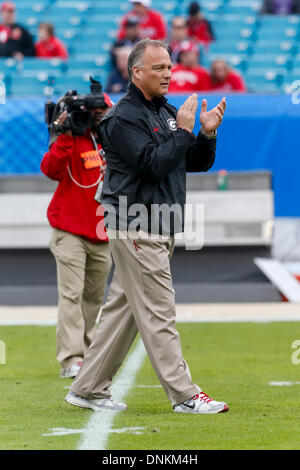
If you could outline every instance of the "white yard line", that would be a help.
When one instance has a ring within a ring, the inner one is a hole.
[[[289,381],[272,381],[268,383],[270,384],[268,385],[273,386],[285,386],[300,385],[300,381],[291,382]]]
[[[94,411],[84,431],[83,437],[78,448],[80,450],[106,450],[107,440],[111,431],[114,419],[118,412],[106,411]],[[120,402],[124,401],[129,391],[132,387],[134,383],[136,375],[142,365],[146,354],[144,346],[141,340],[139,340],[138,344],[129,356],[120,372],[118,374],[110,389],[114,400]]]

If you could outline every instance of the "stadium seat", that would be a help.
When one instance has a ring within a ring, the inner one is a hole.
[[[64,62],[59,59],[55,59],[47,60],[36,58],[25,58],[20,64],[18,71],[25,77],[34,77],[37,73],[41,72],[45,72],[49,75],[54,75],[56,76],[61,74],[65,70],[66,66]]]
[[[241,1],[229,1],[224,5],[223,12],[226,14],[232,14],[237,15],[248,16],[256,13],[260,10],[261,2],[259,1],[247,1],[249,2]]]
[[[300,16],[298,15],[260,15],[259,18],[260,24],[264,26],[264,27],[268,27],[274,30],[283,27],[287,27],[292,26],[290,25],[296,26],[300,24]]]
[[[250,84],[253,90],[254,85],[257,90],[260,87],[261,90],[271,89],[273,88],[279,90],[282,84],[284,79],[287,75],[287,71],[281,68],[263,69],[248,68],[244,75],[245,80],[249,89],[250,89]]]
[[[80,74],[76,76],[72,75],[72,76],[67,75],[55,78],[54,89],[54,93],[57,95],[63,95],[69,90],[77,90],[77,92],[81,94],[87,94],[90,90],[90,82],[89,78],[90,74],[86,73],[84,74]],[[104,72],[98,70],[98,74],[91,74],[95,80],[99,80],[102,84],[104,89],[105,89],[107,78],[107,73],[102,73]]]
[[[281,67],[286,70],[290,70],[292,68],[293,60],[293,56],[287,54],[277,55],[267,54],[261,53],[263,54],[254,54],[249,57],[247,66],[251,68],[262,69],[268,69],[277,68]]]
[[[40,72],[37,77],[22,77],[21,81],[18,76],[13,77],[10,86],[10,93],[13,97],[22,96],[26,97],[35,96],[45,96],[49,90],[48,88],[50,81],[48,75]]]
[[[110,69],[110,64],[107,60],[107,56],[102,56],[98,55],[94,60],[83,60],[73,59],[69,61],[67,66],[68,68],[68,76],[72,76],[85,73],[89,73],[98,75],[102,71],[108,72]]]
[[[266,54],[277,54],[279,55],[284,52],[284,53],[295,54],[298,48],[298,45],[296,41],[286,40],[282,41],[281,39],[274,38],[269,40],[262,40],[258,39],[254,45],[253,53],[258,53],[263,52]]]
[[[296,68],[300,68],[300,54],[298,54],[294,56],[293,61],[293,67]]]
[[[230,40],[228,41],[222,40],[224,41],[216,41],[210,44],[209,51],[211,53],[226,54],[245,53],[249,53],[252,49],[253,45],[252,42],[248,41],[234,41]]]

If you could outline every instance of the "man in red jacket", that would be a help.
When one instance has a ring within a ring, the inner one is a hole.
[[[89,110],[93,120],[92,128],[87,130],[84,135],[73,136],[70,130],[61,133],[44,156],[41,163],[41,171],[51,179],[58,181],[58,186],[48,208],[47,214],[50,225],[54,228],[50,244],[50,248],[56,260],[58,285],[58,319],[56,336],[57,340],[57,359],[61,366],[60,377],[75,377],[80,368],[84,354],[92,339],[97,316],[100,310],[111,265],[111,259],[106,232],[102,229],[103,211],[94,198],[97,187],[104,177],[106,163],[103,150],[97,136],[97,129],[101,120],[112,104],[107,94],[103,94],[104,102],[103,106]],[[63,126],[67,117],[66,110],[55,119],[58,125]]]
[[[247,88],[245,83],[241,75],[230,67],[225,60],[221,59],[217,59],[212,62],[211,66],[210,77],[210,86],[211,90],[222,93],[229,92],[247,92]]]
[[[151,4],[151,0],[129,0],[129,3],[133,4],[133,9],[127,13],[126,13],[121,22],[120,28],[118,34],[118,40],[125,38],[125,26],[128,18],[134,17],[138,19],[139,23],[139,33],[141,38],[160,39],[165,39],[167,36],[167,30],[165,22],[163,16],[158,12],[154,10],[150,9]]]
[[[169,89],[169,93],[184,93],[197,92],[210,89],[209,74],[207,70],[199,64],[199,50],[196,44],[193,41],[187,40],[182,42],[178,58],[178,63],[172,69],[172,74]]]
[[[188,27],[188,36],[193,39],[197,41],[205,46],[209,45],[210,42],[214,40],[214,34],[210,24],[206,19],[202,13],[198,2],[192,2],[189,6],[187,23]]]

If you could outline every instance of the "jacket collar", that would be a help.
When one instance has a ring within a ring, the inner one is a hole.
[[[145,98],[141,90],[135,85],[131,82],[130,82],[128,86],[128,95],[135,100],[141,102],[150,108],[158,109],[163,106],[167,103],[167,99],[163,96],[162,97],[154,98],[153,100],[149,100]]]

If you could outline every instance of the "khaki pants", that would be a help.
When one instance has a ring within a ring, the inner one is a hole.
[[[108,232],[110,248],[115,262],[115,272],[106,304],[102,310],[100,320],[90,347],[87,352],[80,371],[71,387],[71,391],[86,398],[107,398],[111,396],[109,390],[112,380],[125,358],[134,339],[139,331],[153,367],[172,405],[178,404],[190,398],[202,390],[192,382],[189,369],[182,356],[180,339],[175,326],[175,294],[173,289],[170,268],[170,260],[174,246],[174,239],[159,237],[155,240],[139,238],[134,241],[130,237],[127,232],[119,232],[125,239],[112,239],[112,232]]]
[[[94,244],[81,237],[60,230],[54,229],[50,244],[50,249],[56,259],[58,290],[58,320],[56,333],[57,359],[61,365],[62,371],[66,370],[78,361],[82,361],[84,355],[91,342],[95,329],[95,322],[101,308],[108,276],[110,271],[112,262],[108,243]]]

